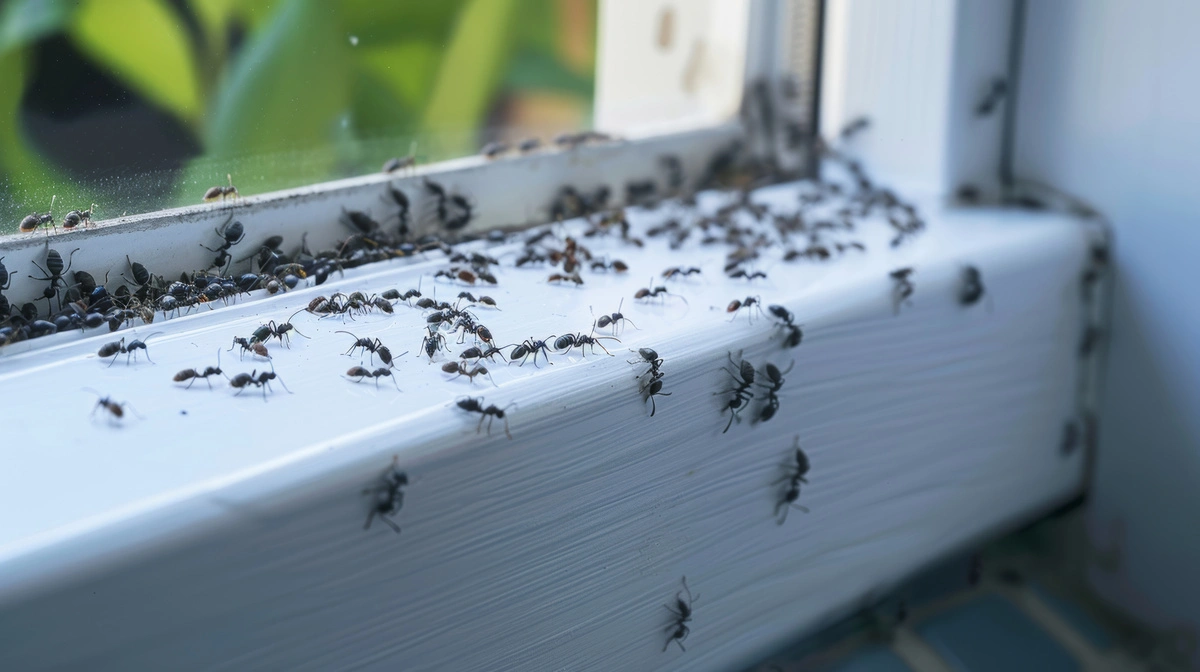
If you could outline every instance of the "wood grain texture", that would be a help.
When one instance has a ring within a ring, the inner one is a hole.
[[[885,223],[859,225],[870,252],[826,263],[782,264],[778,247],[757,265],[770,279],[753,283],[723,278],[721,251],[692,242],[674,253],[656,238],[640,250],[612,240],[584,243],[631,265],[627,275],[588,274],[583,289],[546,286],[547,270],[501,268],[499,287],[486,289],[502,310],[476,312],[502,343],[591,328],[590,308],[611,313],[620,301],[639,329],[626,328],[611,357],[554,354],[551,365],[489,366],[497,383],[452,381],[416,353],[422,313],[398,305],[396,316],[363,316],[352,322],[297,316],[294,323],[313,339],[293,338],[291,350],[273,347],[275,369],[294,394],[277,389],[265,404],[255,389],[235,398],[228,387],[181,389],[169,381],[175,370],[212,363],[216,351],[268,319],[284,319],[319,293],[422,285],[428,296],[437,259],[356,269],[334,283],[137,329],[165,332],[150,342],[154,364],[108,366],[93,354],[108,335],[58,343],[2,360],[0,384],[33,400],[56,398],[54,415],[6,406],[6,467],[0,474],[0,669],[47,669],[722,670],[744,664],[890,586],[924,564],[1079,493],[1082,457],[1059,454],[1062,421],[1072,412],[1080,311],[1078,281],[1088,241],[1082,226],[1057,214],[949,210],[927,200],[928,233],[901,249],[888,249]],[[722,435],[726,353],[740,350],[755,364],[794,362],[775,419],[755,425],[746,420]],[[380,339],[402,357],[396,372],[402,392],[340,377],[358,359],[342,356],[350,342],[340,329]],[[369,500],[361,496],[395,456],[410,478],[398,536],[381,524],[362,530]],[[805,328],[803,344],[785,351],[769,318],[728,320],[725,304],[748,294],[788,306]],[[800,504],[780,527],[773,514],[797,434],[813,465]],[[653,347],[664,358],[665,386],[653,419],[639,395],[630,348]],[[672,600],[684,574],[697,598],[687,652],[663,648]],[[704,275],[667,286],[688,299],[640,304],[631,297],[650,275],[676,264],[700,265]],[[452,401],[467,393],[510,409],[511,442],[497,424],[488,438]],[[86,416],[95,400],[84,385],[133,403],[143,416],[115,425]],[[980,267],[989,297],[969,310],[955,302],[961,266]],[[893,315],[890,270],[915,265],[913,305]],[[755,195],[781,212],[795,206],[795,186],[780,186]],[[635,229],[680,212],[630,212]],[[221,353],[228,374],[264,366]],[[461,288],[437,283],[438,298],[451,299]]]

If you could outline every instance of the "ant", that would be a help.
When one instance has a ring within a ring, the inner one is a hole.
[[[644,362],[650,364],[651,368],[646,372],[636,377],[639,378],[646,373],[651,373],[653,379],[661,378],[663,375],[660,370],[661,365],[663,364],[664,360],[656,351],[650,348],[639,348],[637,352]],[[637,363],[638,360],[634,360],[629,363]]]
[[[48,311],[50,310],[50,301],[51,297],[58,298],[58,289],[60,282],[64,288],[68,286],[63,276],[70,270],[74,253],[78,252],[80,248],[75,249],[70,253],[65,268],[60,253],[52,248],[47,248],[46,259],[46,268],[44,269],[34,261],[32,262],[45,276],[40,278],[30,275],[31,279],[50,282],[49,286],[43,290],[43,298],[47,299]]]
[[[416,162],[415,156],[410,154],[402,157],[388,159],[383,165],[382,172],[387,173],[391,173],[406,168],[414,167]]]
[[[447,362],[442,367],[443,372],[451,374],[457,374],[457,377],[466,375],[473,385],[475,375],[487,375],[492,381],[494,386],[496,385],[487,368],[481,365],[477,365],[473,368],[469,368],[462,361],[457,362]]]
[[[598,340],[603,339],[615,340],[619,343],[619,339],[609,336],[596,337],[591,334],[585,335],[581,333],[569,334],[559,337],[555,344],[555,349],[560,350],[569,351],[573,347],[577,347],[581,349],[585,346],[591,346],[593,354],[594,348],[598,346],[608,354],[613,356]]]
[[[663,271],[662,276],[665,279],[669,279],[675,277],[684,277],[702,273],[701,269],[697,267],[690,267],[686,268],[678,267],[672,267]]]
[[[116,402],[111,397],[102,395],[93,389],[89,388],[83,390],[96,394],[99,398],[96,405],[93,409],[91,417],[94,417],[96,411],[102,408],[110,414],[110,420],[119,420],[123,419],[126,407],[140,418],[141,416],[132,406],[129,402]]]
[[[808,514],[809,509],[795,503],[800,495],[800,483],[808,484],[805,477],[810,468],[809,460],[799,444],[798,434],[795,438],[795,464],[785,467],[789,472],[782,478],[776,481],[776,484],[789,480],[789,486],[776,506],[775,514],[779,525],[785,524],[788,508],[796,508]],[[780,511],[784,514],[780,518]]]
[[[266,393],[270,388],[269,381],[277,379],[284,388],[290,394],[292,393],[274,371],[272,363],[272,371],[259,373],[255,370],[248,374],[244,373],[239,374],[230,380],[230,385],[239,390],[235,396],[240,395],[248,385],[253,385],[262,388],[264,403],[266,400]]]
[[[243,240],[245,236],[244,225],[239,221],[234,221],[232,214],[221,227],[213,230],[224,240],[219,247],[214,249],[201,245],[204,249],[217,254],[213,261],[213,267],[219,268],[228,266],[231,262],[232,256],[228,251],[235,245]]]
[[[498,418],[503,420],[505,432],[510,441],[512,438],[505,413],[507,408],[516,405],[515,402],[502,409],[494,405],[483,407],[483,398],[464,397],[456,401],[456,405],[461,409],[468,412],[473,412],[481,414],[479,425],[477,429],[477,434],[482,430],[483,420],[488,418],[488,431],[489,437],[493,419]]]
[[[499,309],[494,299],[489,296],[483,295],[477,298],[468,291],[459,292],[458,299],[464,299],[473,304],[483,304],[499,310]]]
[[[208,381],[208,377],[214,375],[225,375],[220,367],[220,354],[218,349],[217,353],[218,365],[215,367],[207,366],[202,374],[195,369],[186,369],[179,372],[173,378],[174,382],[180,382],[189,381],[185,389],[190,389],[195,380],[203,378],[212,390],[211,382]]]
[[[401,488],[410,484],[406,473],[397,469],[395,457],[392,466],[383,476],[381,484],[374,487],[363,490],[362,495],[372,494],[376,495],[376,501],[372,508],[364,525],[364,530],[369,530],[373,519],[377,516],[398,534],[402,531],[390,518],[398,514],[403,505],[404,493]]]
[[[245,352],[249,351],[262,358],[267,359],[271,358],[264,344],[255,340],[238,337],[234,337],[229,351],[232,351],[235,346],[240,346],[239,357],[244,357]]]
[[[671,605],[664,605],[675,617],[675,623],[665,628],[666,632],[675,629],[664,645],[663,652],[665,652],[672,641],[676,642],[682,651],[687,652],[682,643],[686,639],[691,631],[685,623],[691,622],[692,610],[692,603],[699,599],[699,594],[694,599],[686,583],[686,575],[682,579],[683,590],[676,593],[676,607],[672,609]],[[682,596],[686,591],[687,599],[686,602]]]
[[[44,214],[35,212],[23,218],[19,225],[19,230],[23,233],[28,232],[33,233],[40,226],[50,225],[57,230],[52,214],[52,210],[56,195],[53,195],[50,209]]]
[[[398,207],[397,220],[398,218],[398,233],[401,239],[405,238],[409,235],[410,211],[410,202],[406,192],[389,185],[387,191],[395,205]]]
[[[749,273],[743,269],[738,269],[727,276],[732,279],[737,278],[743,278],[749,281],[759,278],[763,279],[767,279],[767,273],[760,271]]]
[[[759,382],[759,386],[767,389],[767,400],[758,417],[755,421],[758,422],[770,420],[779,408],[779,400],[777,394],[785,382],[783,375],[789,373],[794,366],[794,359],[787,368],[781,372],[774,364],[768,363],[764,366],[763,376],[769,381],[765,384]]]
[[[729,321],[732,322],[737,316],[737,311],[741,309],[748,309],[753,307],[761,314],[761,298],[756,296],[749,296],[742,300],[734,300],[729,303],[725,312],[734,314]],[[752,313],[748,313],[748,320],[752,321]]]
[[[480,151],[480,154],[486,158],[493,159],[509,151],[511,148],[509,143],[498,141],[486,143]]]
[[[553,365],[549,360],[549,353],[550,349],[545,342],[556,337],[552,335],[543,340],[536,340],[531,337],[515,347],[510,354],[510,361],[515,361],[519,358],[523,358],[521,363],[521,367],[531,354],[536,368],[537,356],[540,351],[544,356],[547,362]]]
[[[654,396],[671,396],[671,393],[662,393],[663,382],[661,381],[662,374],[656,371],[657,377],[649,379],[647,383],[642,386],[640,390],[644,397],[643,404],[646,400],[650,400],[652,404],[652,411],[649,417],[654,417],[656,410],[656,405],[654,402]]]
[[[965,266],[962,271],[962,284],[959,293],[959,301],[961,305],[968,306],[973,305],[981,299],[985,291],[981,279],[981,274],[978,268],[971,266]]]
[[[230,174],[227,175],[228,186],[218,186],[210,187],[205,193],[202,200],[205,202],[210,202],[219,198],[224,201],[226,197],[235,197],[239,196],[237,188],[232,185],[232,179]]]
[[[541,139],[534,137],[519,142],[518,149],[521,153],[526,153],[534,151],[540,148],[541,144]]]
[[[147,346],[143,340],[133,340],[127,346],[124,337],[118,341],[110,342],[103,345],[98,352],[98,356],[102,358],[113,357],[108,366],[111,367],[118,355],[123,353],[127,355],[127,365],[131,355],[136,357],[136,351],[140,349],[146,352],[147,359],[153,364],[153,361],[149,358]],[[163,332],[156,332],[145,338],[147,339]]]
[[[491,346],[482,351],[477,347],[472,347],[465,350],[460,354],[460,359],[482,359],[486,358],[490,360],[494,361],[493,357],[498,354],[502,354],[502,349]]]
[[[770,305],[767,309],[774,317],[783,322],[776,327],[788,330],[788,333],[784,340],[784,347],[793,348],[799,345],[802,341],[803,333],[800,326],[794,323],[794,314],[781,305]]]
[[[894,312],[898,315],[901,304],[907,302],[910,306],[912,301],[907,301],[914,291],[914,287],[909,277],[915,270],[911,267],[906,267],[892,271],[889,275],[893,280],[895,284],[894,289]]]
[[[479,276],[475,273],[467,269],[457,267],[453,267],[449,269],[440,269],[434,274],[435,280],[439,277],[444,277],[448,278],[452,281],[456,279],[470,285],[475,285]]]
[[[252,335],[251,340],[255,342],[263,342],[272,337],[277,338],[281,344],[285,344],[290,348],[290,339],[289,332],[293,331],[306,339],[310,338],[302,333],[291,324],[291,319],[300,312],[304,312],[303,308],[290,316],[288,321],[277,325],[273,320],[255,330]],[[285,343],[285,338],[288,339]]]
[[[620,312],[623,306],[623,297],[619,303],[618,311],[607,315],[601,315],[595,322],[595,327],[603,328],[612,325],[612,334],[616,334],[618,322],[628,322],[633,325],[635,329],[638,329],[634,323],[628,319]]]
[[[671,293],[663,286],[653,287],[653,278],[651,278],[650,287],[637,290],[634,297],[637,300],[656,297],[661,295],[670,296],[675,296],[683,300],[686,305],[688,303],[686,299],[679,295]]]
[[[96,204],[92,203],[90,208],[86,210],[72,210],[65,215],[62,222],[65,229],[69,230],[81,224],[86,227],[90,225],[92,221],[92,217]]]
[[[427,328],[428,335],[422,340],[421,348],[427,355],[431,361],[439,349],[444,349],[446,341],[444,335],[435,329],[436,328],[431,326]]]
[[[371,371],[361,366],[355,366],[347,371],[346,376],[352,378],[357,378],[355,382],[359,382],[368,377],[374,378],[377,389],[378,387],[378,379],[382,377],[391,377],[395,386],[398,391],[400,390],[390,368],[386,367],[381,367]]]
[[[393,357],[389,349],[381,343],[379,339],[360,338],[349,332],[339,330],[334,333],[344,333],[351,336],[356,339],[355,343],[349,348],[345,355],[351,355],[355,349],[360,349],[372,352],[372,359],[377,354],[383,363],[391,366]]]
[[[583,280],[580,276],[578,272],[567,274],[556,273],[549,276],[547,282],[572,282],[578,286],[584,284]]]
[[[619,273],[628,271],[628,265],[624,262],[620,260],[607,261],[603,260],[593,260],[590,265],[592,271],[599,271],[612,270]]]
[[[755,383],[755,371],[753,365],[748,361],[743,359],[740,364],[736,364],[732,358],[732,353],[728,353],[727,357],[735,370],[731,370],[724,367],[721,368],[732,376],[736,387],[715,394],[725,394],[732,392],[734,396],[729,400],[724,410],[730,410],[730,419],[722,433],[727,433],[736,418],[740,423],[739,411],[745,407],[754,396],[750,389]],[[741,357],[741,352],[739,352],[739,360]]]

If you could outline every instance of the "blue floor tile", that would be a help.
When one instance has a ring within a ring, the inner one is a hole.
[[[825,668],[822,672],[913,672],[896,654],[894,654],[890,649],[876,645],[860,649],[831,667]]]
[[[916,630],[938,653],[951,668],[959,672],[1074,672],[1080,669],[1078,662],[1043,630],[1010,602],[996,595],[984,595],[968,603],[936,615],[919,625]]]
[[[1055,611],[1096,648],[1100,650],[1107,650],[1113,646],[1113,639],[1106,629],[1101,625],[1079,605],[1064,598],[1052,592],[1036,582],[1030,582],[1030,586],[1037,596]]]

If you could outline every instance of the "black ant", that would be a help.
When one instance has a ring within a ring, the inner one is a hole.
[[[590,265],[592,271],[601,271],[612,270],[619,273],[628,271],[628,265],[624,262],[620,260],[607,261],[605,260],[593,260]]]
[[[98,352],[98,356],[102,358],[113,357],[108,366],[111,367],[118,355],[123,353],[127,355],[127,365],[131,355],[136,359],[136,351],[140,349],[146,352],[147,359],[153,364],[153,361],[149,358],[147,346],[143,340],[134,340],[127,344],[124,337],[118,341],[110,342],[103,345]],[[147,339],[163,332],[156,332],[146,337]]]
[[[493,141],[484,145],[480,152],[481,155],[489,159],[493,159],[509,151],[511,148],[508,143],[499,141]]]
[[[623,297],[619,303],[618,311],[608,315],[602,315],[595,321],[595,326],[599,328],[603,328],[611,325],[614,336],[617,330],[617,326],[619,322],[628,322],[633,325],[635,329],[638,329],[636,325],[629,320],[620,312],[623,306]]]
[[[444,349],[446,341],[444,335],[437,331],[435,327],[427,327],[428,335],[422,339],[421,349],[427,354],[431,361],[439,349]]]
[[[293,331],[306,339],[309,338],[297,329],[291,323],[291,319],[300,312],[304,312],[304,308],[291,315],[288,321],[277,325],[273,320],[264,325],[262,325],[253,332],[251,339],[254,342],[264,342],[272,337],[277,338],[281,344],[286,344],[290,349],[290,339],[289,332]],[[285,338],[288,339],[285,343]]]
[[[46,259],[46,268],[44,269],[34,261],[32,263],[46,276],[39,278],[31,275],[27,276],[36,280],[50,282],[49,286],[43,290],[43,296],[47,301],[48,311],[50,311],[50,298],[58,298],[58,289],[60,282],[64,288],[68,286],[63,276],[70,270],[74,254],[81,248],[77,248],[70,253],[65,268],[60,253],[52,248],[47,248]]]
[[[499,310],[495,301],[491,296],[482,295],[477,298],[469,292],[465,291],[459,293],[458,298],[467,300],[469,302],[475,304],[483,304]]]
[[[211,389],[211,382],[208,381],[209,376],[216,375],[225,375],[220,367],[220,354],[218,349],[217,353],[218,365],[215,367],[210,366],[206,367],[202,374],[195,369],[186,369],[179,372],[174,376],[173,381],[178,382],[189,381],[185,389],[190,389],[195,380],[203,378]]]
[[[478,347],[472,347],[465,350],[459,355],[460,359],[488,359],[494,361],[494,356],[498,354],[502,355],[502,349],[490,346],[483,350]]]
[[[683,590],[676,593],[676,607],[672,609],[671,605],[664,605],[675,617],[675,622],[664,629],[668,631],[675,630],[664,644],[663,653],[667,650],[671,642],[676,642],[682,651],[687,652],[682,643],[686,639],[691,631],[685,623],[691,622],[692,610],[692,603],[698,599],[699,595],[693,598],[686,583],[686,575],[682,580]],[[687,599],[686,602],[682,596],[686,591]]]
[[[221,198],[223,200],[227,197],[236,197],[239,195],[236,187],[232,185],[232,179],[230,174],[227,175],[228,186],[214,186],[206,190],[202,200],[208,202]]]
[[[783,375],[789,373],[794,366],[794,360],[787,368],[781,372],[774,364],[768,363],[764,366],[763,377],[767,379],[766,383],[759,383],[760,387],[766,388],[766,402],[755,421],[758,422],[770,420],[779,408],[779,400],[777,394],[785,382]]]
[[[219,228],[213,230],[223,239],[223,243],[217,248],[213,249],[203,245],[201,247],[217,254],[213,261],[213,266],[218,268],[225,267],[231,262],[232,256],[228,251],[236,244],[242,241],[245,237],[244,226],[240,221],[234,221],[231,214],[229,219]]]
[[[125,410],[128,407],[130,411],[139,417],[143,417],[132,406],[129,402],[116,402],[111,397],[102,395],[98,392],[90,388],[84,388],[84,390],[95,394],[99,397],[96,405],[93,409],[91,417],[94,417],[96,411],[102,408],[110,414],[110,420],[114,419],[119,420],[123,419]]]
[[[389,349],[381,343],[379,339],[360,338],[349,332],[339,330],[334,333],[344,333],[351,336],[356,339],[355,343],[348,349],[345,355],[351,355],[355,349],[360,349],[372,352],[372,362],[374,356],[378,355],[383,363],[391,366],[393,357]]]
[[[254,340],[241,337],[234,337],[232,341],[231,348],[227,351],[232,351],[235,346],[240,346],[239,356],[244,357],[245,352],[249,351],[253,354],[265,359],[271,358],[267,349],[263,343]]]
[[[766,273],[761,271],[757,271],[749,273],[743,269],[738,269],[727,276],[732,279],[741,278],[751,281],[758,278],[765,279],[768,277]]]
[[[355,382],[359,382],[368,377],[374,378],[377,389],[378,387],[378,379],[382,377],[391,377],[395,386],[398,391],[400,390],[391,369],[387,367],[381,367],[371,371],[361,366],[355,366],[347,371],[346,376],[350,378],[357,378]]]
[[[476,375],[487,375],[492,381],[494,386],[496,384],[487,368],[481,365],[477,365],[472,368],[460,361],[455,362],[447,362],[442,367],[442,371],[449,374],[457,374],[456,377],[463,376],[467,376],[473,384]]]
[[[756,296],[749,296],[742,300],[732,300],[726,309],[726,313],[733,313],[733,317],[728,321],[732,322],[737,316],[737,311],[741,309],[748,309],[753,307],[761,314],[761,298]],[[748,313],[748,320],[752,321],[752,313]]]
[[[552,274],[548,277],[547,282],[571,282],[579,286],[585,283],[578,272],[568,274],[564,274],[558,273]]]
[[[661,378],[663,374],[661,373],[660,368],[664,361],[664,359],[658,355],[656,351],[650,348],[638,348],[637,353],[644,362],[650,364],[651,368],[646,372],[636,377],[639,378],[646,373],[651,373],[653,379]],[[629,363],[637,363],[639,360],[634,360]]]
[[[787,466],[789,473],[774,483],[778,484],[788,480],[789,486],[776,506],[775,513],[779,525],[785,524],[788,508],[796,508],[808,514],[809,509],[795,503],[800,495],[800,483],[807,483],[805,477],[810,468],[809,460],[799,444],[798,434],[795,439],[795,464]],[[781,510],[783,515],[780,517]]]
[[[461,409],[468,412],[473,412],[481,414],[479,425],[477,429],[477,433],[482,431],[483,420],[488,418],[488,434],[490,435],[491,424],[493,419],[498,418],[503,420],[506,436],[511,440],[512,438],[505,413],[507,408],[516,405],[515,402],[504,409],[499,408],[495,405],[483,406],[483,398],[464,397],[456,401],[456,405]]]
[[[44,214],[35,212],[27,216],[20,222],[19,227],[20,232],[24,233],[28,232],[30,233],[35,232],[38,227],[48,225],[53,226],[56,232],[57,228],[52,215],[52,210],[56,195],[53,195],[50,209]]]
[[[669,279],[675,277],[684,277],[702,273],[701,269],[697,267],[690,267],[686,268],[680,267],[672,267],[663,271],[662,276],[665,279]]]
[[[912,301],[906,301],[914,293],[914,286],[908,277],[915,271],[912,267],[905,267],[891,272],[889,275],[894,281],[894,312],[898,315],[901,304],[907,302],[910,306]]]
[[[640,390],[643,395],[643,405],[646,400],[650,400],[652,404],[652,411],[649,417],[654,417],[656,410],[656,405],[654,401],[654,396],[671,396],[671,393],[661,393],[663,385],[662,379],[662,374],[656,370],[655,377],[649,379],[641,386]]]
[[[409,168],[415,166],[416,162],[415,156],[410,154],[402,157],[388,159],[383,165],[382,172],[387,173],[391,173],[404,168]]]
[[[792,348],[797,346],[801,343],[803,335],[802,328],[794,323],[794,314],[781,305],[770,305],[767,310],[776,318],[782,322],[777,328],[783,328],[788,332],[784,340],[785,347]]]
[[[389,185],[387,188],[387,192],[398,209],[397,217],[398,221],[398,234],[401,239],[406,238],[410,232],[410,202],[406,193],[401,190]]]
[[[247,386],[252,385],[262,388],[264,403],[266,400],[266,394],[270,387],[269,381],[278,379],[280,383],[289,394],[292,393],[274,371],[272,366],[272,371],[259,373],[255,370],[248,374],[244,373],[239,374],[230,380],[230,385],[238,390],[236,396],[241,394]]]
[[[383,476],[381,485],[363,490],[363,495],[372,494],[376,495],[376,501],[372,508],[364,525],[364,530],[368,530],[376,515],[399,535],[402,530],[390,519],[398,514],[403,505],[404,493],[401,489],[410,483],[405,472],[397,470],[395,458],[391,467]]]
[[[582,352],[583,346],[590,346],[594,355],[594,349],[598,346],[608,354],[614,356],[599,341],[603,339],[613,340],[620,343],[620,340],[615,337],[609,336],[602,336],[598,337],[594,336],[594,326],[593,333],[585,335],[581,333],[569,334],[559,337],[555,344],[555,349],[569,352],[572,347],[580,348]]]
[[[981,299],[985,292],[979,269],[973,266],[965,266],[962,271],[962,283],[959,293],[959,301],[961,305],[968,306],[973,305]]]
[[[740,364],[736,364],[732,358],[732,353],[726,355],[734,369],[721,368],[731,375],[737,387],[726,390],[715,394],[727,394],[732,392],[734,396],[728,401],[724,410],[730,410],[730,419],[722,433],[727,433],[736,418],[740,423],[739,411],[744,408],[755,395],[749,390],[755,384],[755,371],[753,365],[748,361],[743,359]]]
[[[687,304],[686,298],[670,292],[663,286],[653,287],[653,278],[651,278],[650,287],[637,290],[634,297],[637,300],[656,297],[661,295],[670,296],[675,296],[683,301]]]
[[[510,361],[515,361],[519,358],[522,358],[521,366],[531,354],[536,368],[537,356],[540,351],[552,366],[553,362],[549,362],[549,355],[550,349],[546,342],[556,337],[552,335],[543,340],[536,340],[531,337],[515,347],[510,354]]]
[[[64,217],[62,223],[65,229],[71,230],[82,223],[85,227],[90,225],[92,221],[92,217],[96,204],[92,203],[90,208],[85,210],[73,210],[68,212]]]

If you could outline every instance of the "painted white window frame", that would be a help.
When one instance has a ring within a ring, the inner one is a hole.
[[[622,117],[620,110],[600,94],[598,118],[628,122],[621,141],[495,161],[472,157],[421,167],[407,175],[371,175],[242,199],[235,204],[216,204],[101,221],[94,229],[52,236],[49,243],[64,253],[79,246],[75,261],[80,267],[121,273],[126,257],[156,261],[167,257],[181,270],[203,268],[213,256],[196,244],[197,239],[212,241],[212,230],[233,214],[247,223],[249,234],[242,250],[274,234],[295,242],[305,232],[312,250],[328,246],[348,233],[336,223],[343,208],[382,211],[378,201],[385,183],[419,195],[421,179],[434,179],[484,205],[471,229],[518,228],[545,221],[547,212],[529,204],[548,204],[564,183],[591,189],[607,183],[615,188],[614,201],[622,198],[621,185],[630,180],[663,177],[653,158],[670,153],[681,157],[687,176],[700,175],[709,157],[734,141],[747,142],[758,154],[773,155],[778,147],[769,147],[739,119],[715,123],[728,106],[720,97],[717,84],[735,76],[727,69],[714,77],[712,94],[699,97],[708,105],[671,132],[671,124]],[[994,43],[967,38],[1003,11],[964,0],[906,0],[881,4],[857,0],[833,0],[827,5],[821,119],[826,136],[848,118],[868,114],[875,124],[857,148],[870,168],[885,181],[929,195],[947,194],[963,180],[986,181],[985,168],[999,152],[999,132],[967,130],[976,74],[1002,67],[1004,54]],[[782,0],[748,0],[744,3],[746,38],[742,83],[783,74],[788,54],[785,17],[790,5]],[[1068,476],[1036,494],[1039,499],[1022,499],[998,519],[992,518],[964,536],[991,533],[1077,493],[1083,480]],[[663,660],[651,664],[683,669],[711,669],[766,653],[753,637],[740,644],[734,631],[720,657]],[[0,251],[10,268],[24,268],[44,254],[46,241],[40,236],[0,240]],[[905,86],[924,93],[908,97],[880,88],[869,73],[899,62],[911,64]],[[344,464],[337,469],[304,475],[312,488],[322,491],[361,482],[361,469]],[[891,22],[878,20],[881,12],[904,24],[913,42],[928,45],[917,57],[906,45],[876,39]],[[126,568],[141,548],[101,551],[96,572]],[[618,31],[616,5],[637,0],[606,0],[601,19],[606,30]],[[755,590],[786,591],[801,599],[812,587],[772,585],[766,576]],[[600,82],[605,83],[638,60],[627,58],[606,72],[602,49]],[[15,355],[44,347],[45,343],[33,341],[7,347]],[[887,571],[876,577],[862,576],[862,586],[900,578]],[[560,587],[564,592],[595,590],[603,584],[577,586],[577,579]],[[50,337],[55,345],[86,337],[74,332]],[[779,160],[802,166],[810,157],[791,155]],[[861,597],[846,594],[842,611]],[[14,304],[36,297],[13,293]],[[662,590],[668,600],[675,586],[669,581]],[[905,138],[904,144],[886,144],[896,134]],[[933,147],[935,151],[914,153],[913,146]],[[213,523],[202,516],[194,522],[199,527]],[[735,612],[753,608],[739,601]],[[76,581],[79,577],[63,575],[62,581]],[[587,663],[603,668],[593,657]],[[467,481],[480,475],[462,474]],[[722,621],[735,631],[738,624]]]

